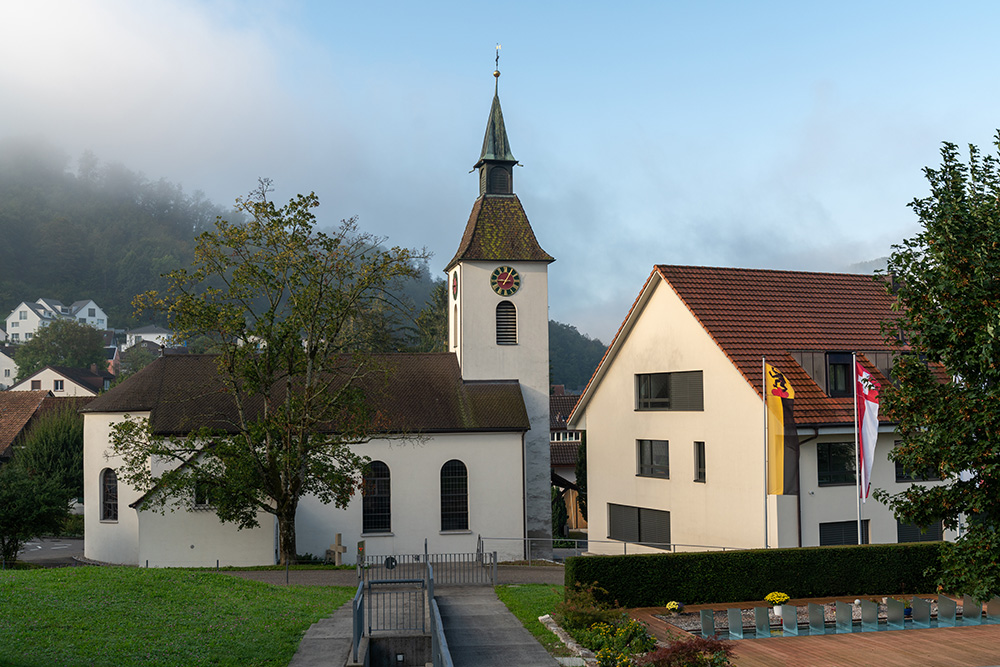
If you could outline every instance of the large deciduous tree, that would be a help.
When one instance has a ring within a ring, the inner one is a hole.
[[[183,438],[155,436],[146,424],[132,420],[117,423],[112,434],[113,450],[124,458],[119,477],[142,490],[157,488],[146,496],[148,506],[163,506],[173,499],[188,499],[207,488],[220,520],[234,522],[241,528],[256,527],[258,512],[272,513],[278,521],[280,557],[283,563],[295,558],[295,515],[301,497],[310,494],[344,508],[359,482],[366,460],[354,454],[348,445],[367,441],[379,428],[380,415],[371,409],[371,387],[385,381],[371,376],[385,373],[372,353],[390,322],[394,306],[391,288],[416,274],[415,262],[423,256],[403,248],[383,248],[382,239],[358,231],[355,219],[345,221],[331,234],[317,231],[314,210],[319,204],[316,194],[298,195],[280,209],[268,200],[269,182],[263,181],[253,194],[236,202],[247,221],[235,224],[219,219],[214,230],[198,237],[194,267],[169,273],[166,293],[148,292],[135,300],[139,308],[165,311],[180,341],[206,336],[214,342],[220,383],[232,399],[235,416],[225,432],[196,431]],[[175,466],[156,476],[149,467],[151,456],[174,462]]]
[[[987,599],[1000,593],[1000,400],[1000,164],[994,155],[984,156],[971,145],[967,164],[961,160],[957,146],[946,142],[941,150],[942,163],[938,169],[925,168],[931,194],[910,204],[922,224],[920,233],[895,248],[888,265],[889,284],[897,299],[898,317],[887,325],[887,333],[901,348],[893,366],[894,384],[884,387],[881,396],[884,411],[896,422],[901,441],[891,457],[916,476],[931,474],[947,481],[942,485],[913,485],[893,497],[882,491],[876,497],[891,506],[901,520],[924,527],[942,521],[947,529],[963,528],[958,540],[944,546],[940,582],[949,591]],[[1000,132],[995,143],[1000,150]]]
[[[9,464],[0,466],[0,560],[6,563],[13,562],[24,543],[31,538],[50,533],[58,533],[68,512],[68,503],[64,488],[55,480],[45,478],[41,475],[33,475],[19,466]]]
[[[39,329],[32,338],[18,347],[14,357],[18,367],[18,382],[48,365],[78,368],[88,368],[94,365],[102,369],[106,364],[103,337],[100,331],[86,324],[79,323],[74,320],[60,318]]]
[[[19,467],[31,475],[54,481],[64,490],[65,499],[83,498],[83,417],[78,411],[79,405],[71,399],[58,399],[66,402],[53,409],[41,413],[33,422],[22,443],[15,447],[12,465]]]

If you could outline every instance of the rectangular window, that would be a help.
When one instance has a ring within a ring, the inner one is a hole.
[[[17,333],[12,333],[11,336],[11,340],[14,341],[19,341],[19,334]]]
[[[817,443],[817,462],[818,486],[856,485],[855,472],[854,447],[853,443]]]
[[[13,328],[19,327],[19,322],[17,321],[11,321],[10,326]]]
[[[667,373],[636,374],[636,410],[703,411],[703,380],[702,371],[687,371]]]
[[[86,318],[78,318],[79,323],[84,324],[86,324]]]
[[[19,311],[19,320],[27,320],[27,311],[25,310],[21,310],[23,311]]]
[[[670,512],[608,503],[608,514],[609,539],[638,543],[661,548],[670,548]]]
[[[668,441],[656,440],[637,440],[637,475],[664,478],[669,478],[669,446]]]
[[[837,545],[858,545],[858,526],[856,520],[846,521],[823,523],[819,523],[820,546]],[[862,522],[862,544],[869,544],[869,520],[865,518]]]
[[[193,503],[195,509],[212,509],[215,505],[215,496],[217,492],[217,488],[206,480],[198,480],[195,482]]]
[[[41,390],[41,381],[39,380],[32,380],[31,383],[31,390]]]
[[[942,523],[938,522],[927,527],[922,527],[912,524],[903,523],[897,519],[897,542],[902,543],[909,542],[939,541],[943,540],[943,530]]]
[[[64,389],[64,381],[62,380],[54,380],[53,383],[53,390],[56,391],[63,391]]]
[[[703,483],[706,482],[706,470],[705,447],[705,443],[701,441],[694,441],[694,481]]]
[[[939,481],[940,477],[936,470],[931,466],[926,469],[918,472],[907,471],[901,462],[895,460],[895,481],[898,483],[906,483],[922,481]],[[901,442],[896,440],[895,445],[898,446]]]
[[[96,317],[96,309],[94,308],[89,308],[88,311],[88,317],[92,317],[90,318]]]
[[[8,369],[4,369],[4,377],[10,377],[11,371],[11,369],[7,368]]]
[[[30,340],[33,336],[34,335],[30,332],[27,332],[25,335],[25,340]]]
[[[851,382],[853,375],[851,371],[852,355],[847,353],[827,353],[827,364],[828,396],[835,397],[853,396],[853,386]]]
[[[104,326],[104,319],[98,318],[97,321],[97,325],[100,326]]]

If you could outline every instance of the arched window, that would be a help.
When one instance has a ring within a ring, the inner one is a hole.
[[[452,329],[452,346],[457,348],[458,342],[458,336],[459,332],[458,327],[458,308],[456,304],[453,308]]]
[[[391,531],[391,506],[390,471],[387,465],[381,461],[372,461],[363,479],[363,533],[382,533]]]
[[[517,319],[516,308],[512,302],[504,300],[497,304],[496,311],[496,341],[498,345],[517,345]]]
[[[100,503],[100,521],[118,521],[118,485],[116,473],[111,468],[106,468],[101,472],[100,479],[101,498]]]
[[[464,463],[458,460],[450,460],[441,467],[441,530],[468,530],[468,476],[467,469]]]

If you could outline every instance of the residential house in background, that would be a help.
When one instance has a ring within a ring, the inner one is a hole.
[[[880,383],[887,383],[895,348],[884,339],[879,324],[892,316],[892,300],[883,285],[864,275],[659,265],[654,268],[569,419],[568,427],[586,430],[588,462],[588,514],[591,539],[629,542],[628,552],[656,550],[630,543],[658,544],[662,548],[815,546],[858,543],[851,352]],[[799,495],[766,495],[762,363],[764,357],[790,381],[795,393],[794,417],[800,441]],[[941,525],[921,528],[898,523],[890,509],[869,498],[863,506],[862,541],[877,543],[942,538]],[[884,421],[880,425],[871,485],[896,494],[915,480],[886,457],[895,445],[894,425]],[[592,552],[621,553],[623,546],[590,541]]]
[[[75,410],[83,407],[91,401],[91,397],[61,398],[54,397],[51,392],[43,390],[34,391],[0,392],[0,464],[10,459],[15,448],[35,419],[46,412],[64,406],[68,406]]]
[[[17,375],[17,366],[14,358],[15,354],[15,350],[14,346],[4,345],[0,347],[0,390],[6,390],[12,386]]]
[[[88,299],[74,302],[70,307],[55,299],[41,298],[34,302],[21,302],[6,318],[6,329],[9,343],[21,343],[31,339],[40,328],[57,319],[71,319],[103,331],[108,328],[106,313],[93,301]]]
[[[44,390],[51,391],[54,396],[95,396],[109,389],[114,378],[112,374],[103,369],[99,369],[94,365],[90,370],[58,366],[46,366],[10,388],[10,391],[33,391]]]
[[[563,497],[568,513],[567,527],[572,530],[586,529],[587,523],[579,507],[579,489],[577,485],[576,469],[579,449],[582,439],[583,432],[567,428],[566,422],[579,397],[579,394],[566,394],[563,385],[552,385],[550,400],[550,454],[552,474],[552,483]]]
[[[126,342],[123,349],[127,349],[132,347],[137,344],[145,342],[152,343],[159,347],[165,347],[169,345],[175,333],[157,325],[148,325],[139,328],[128,330],[126,334]]]

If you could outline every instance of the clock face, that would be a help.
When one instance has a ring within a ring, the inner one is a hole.
[[[510,296],[517,292],[520,286],[520,277],[517,271],[513,268],[509,266],[500,266],[493,271],[491,277],[491,288],[498,294],[502,296]]]

